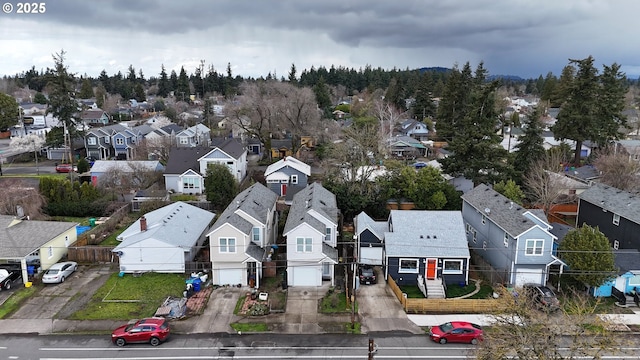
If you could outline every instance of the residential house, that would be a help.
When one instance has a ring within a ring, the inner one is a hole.
[[[598,297],[608,297],[612,296],[613,288],[624,294],[631,293],[632,290],[640,291],[640,251],[636,249],[621,249],[613,251],[614,257],[614,265],[618,270],[615,278],[598,287],[592,289],[593,296]]]
[[[130,185],[137,187],[144,185],[135,183],[137,177],[130,174],[133,174],[143,172],[162,172],[165,168],[158,160],[150,161],[130,161],[108,160],[96,160],[90,170],[91,182],[93,186],[100,186],[100,180],[104,175],[109,176],[113,174],[116,176],[125,176],[129,175],[129,181],[134,181]],[[125,181],[121,179],[120,181]]]
[[[616,140],[613,145],[614,151],[617,153],[621,152],[626,154],[629,156],[629,160],[634,160],[632,161],[640,162],[640,140]]]
[[[180,131],[175,134],[177,147],[188,147],[205,146],[209,146],[210,140],[210,129],[202,124],[197,124],[186,129]]]
[[[308,179],[311,174],[311,167],[305,163],[291,156],[283,158],[267,167],[264,174],[266,180],[267,186],[279,196],[285,197],[286,201],[291,202],[295,194],[306,187],[308,183]]]
[[[408,158],[412,159],[417,157],[421,157],[425,156],[427,151],[427,147],[419,141],[409,136],[396,136],[386,140],[389,148],[392,155],[399,158]]]
[[[123,124],[114,124],[109,126],[92,128],[87,131],[84,137],[85,148],[87,156],[93,157],[99,160],[106,160],[115,156],[115,150],[112,143],[112,136],[127,129]]]
[[[247,139],[247,148],[250,154],[259,155],[261,155],[263,151],[263,145],[261,141],[257,138],[253,137],[251,137]]]
[[[284,139],[280,140],[276,139],[271,139],[271,159],[278,159],[283,158],[289,156],[293,156],[293,147],[291,139]]]
[[[437,169],[441,172],[442,177],[458,191],[465,193],[473,189],[474,185],[472,180],[465,177],[461,175],[456,177],[454,177],[448,174],[442,173],[442,167],[439,161],[434,159],[427,162],[426,164]],[[448,151],[447,154],[448,157]]]
[[[261,282],[263,263],[272,260],[273,245],[276,243],[278,218],[276,210],[277,195],[261,184],[257,182],[237,195],[225,210],[219,216],[208,234],[212,267],[211,279],[214,285],[248,285],[252,287],[259,287]]]
[[[226,139],[212,148],[206,147],[180,148],[172,148],[169,157],[164,175],[166,191],[172,192],[190,194],[202,194],[204,191],[204,179],[208,166],[215,163],[225,165],[237,181],[241,182],[247,174],[247,151],[245,147],[235,139]]]
[[[21,103],[19,106],[22,111],[22,115],[24,116],[41,115],[45,115],[47,111],[48,106],[47,104],[29,103]]]
[[[521,286],[526,283],[546,284],[552,266],[558,267],[560,272],[565,265],[554,253],[554,244],[556,237],[550,232],[551,226],[547,221],[544,212],[538,209],[526,209],[510,200],[492,189],[486,185],[482,184],[462,195],[463,202],[462,213],[465,224],[469,247],[491,267],[504,283],[514,286]]]
[[[331,285],[335,286],[335,266],[338,262],[337,244],[339,224],[339,212],[335,195],[316,182],[309,185],[294,196],[283,231],[283,235],[286,239],[287,259],[287,285],[292,286],[321,286],[324,280],[330,281]]]
[[[111,251],[119,257],[120,272],[129,273],[148,272],[171,273],[185,273],[187,269],[186,264],[193,261],[205,242],[209,228],[216,214],[179,201],[147,213],[141,217],[116,238],[120,243]]]
[[[360,212],[354,220],[354,234],[357,244],[357,260],[358,264],[379,266],[383,265],[383,257],[384,235],[388,229],[388,225],[387,221],[376,221],[364,212]]]
[[[145,136],[154,130],[147,124],[141,125],[131,128],[126,128],[113,134],[111,143],[113,147],[115,157],[120,160],[129,160],[134,157],[136,148]]]
[[[67,248],[77,241],[77,223],[67,222],[30,220],[25,217],[18,218],[10,215],[0,215],[0,262],[20,262],[22,269],[22,278],[24,283],[28,282],[27,261],[34,260],[40,263],[40,267],[45,270],[63,258],[67,253]]]
[[[428,297],[444,298],[444,290],[441,284],[468,284],[470,254],[466,239],[464,222],[460,211],[391,210],[388,221],[388,228],[384,234],[384,250],[385,278],[390,276],[400,285],[416,285],[420,276],[426,281]]]
[[[108,114],[104,110],[97,108],[99,109],[85,110],[81,112],[81,121],[82,125],[86,128],[92,127],[97,125],[102,126],[106,126],[110,120]]]
[[[600,172],[592,165],[586,165],[579,167],[565,166],[564,171],[565,176],[574,179],[590,186],[600,178],[601,176]]]
[[[428,137],[429,131],[427,124],[421,122],[414,119],[406,119],[400,124],[400,128],[399,130],[401,135],[411,137],[421,142],[424,141],[429,141]]]
[[[577,225],[581,226],[585,224],[598,228],[609,240],[613,249],[636,249],[640,250],[640,218],[640,195],[634,194],[609,186],[601,184],[594,184],[590,188],[578,195],[578,204]]]

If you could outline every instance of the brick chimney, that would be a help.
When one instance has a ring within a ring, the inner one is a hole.
[[[145,217],[143,215],[140,219],[140,230],[143,232],[147,230],[147,221]]]

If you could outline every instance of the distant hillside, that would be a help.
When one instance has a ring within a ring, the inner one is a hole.
[[[487,79],[488,80],[490,81],[495,80],[500,80],[519,81],[524,81],[525,79],[515,75],[489,75]]]

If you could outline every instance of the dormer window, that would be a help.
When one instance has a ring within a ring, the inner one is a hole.
[[[327,242],[331,241],[331,237],[332,231],[330,227],[327,227],[325,233],[325,241],[327,241]]]
[[[115,144],[118,145],[124,145],[124,139],[122,138],[116,138],[115,141],[116,139]]]
[[[87,138],[87,144],[90,145],[96,145],[97,143],[97,139],[95,137],[91,136]]]
[[[291,175],[290,179],[290,183],[293,184],[298,184],[298,175]]]

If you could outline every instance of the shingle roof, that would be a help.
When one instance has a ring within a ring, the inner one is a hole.
[[[186,249],[192,248],[207,229],[215,216],[215,214],[192,205],[179,201],[150,212],[144,215],[147,223],[147,231],[141,231],[140,222],[140,218],[117,237],[122,242],[112,250],[117,251],[144,240],[152,238],[161,242]]]
[[[7,215],[0,215],[0,259],[13,259],[22,258],[41,248],[46,243],[77,225],[76,223],[68,222],[49,221],[23,220],[11,226],[9,226],[16,217]]]
[[[620,249],[613,251],[614,257],[614,262],[615,266],[619,269],[618,275],[624,274],[630,271],[640,271],[640,251],[637,249]]]
[[[190,169],[198,173],[201,171],[197,159],[211,151],[211,149],[206,147],[181,147],[171,149],[165,170],[165,174],[181,174]]]
[[[316,182],[309,185],[294,195],[285,226],[284,233],[288,232],[304,222],[308,223],[314,227],[321,226],[319,229],[324,234],[325,225],[311,217],[309,218],[305,215],[312,209],[319,213],[327,219],[337,225],[339,212],[335,195],[326,189],[319,183]]]
[[[118,171],[125,172],[133,172],[138,171],[142,169],[150,171],[159,171],[163,170],[163,166],[156,160],[145,161],[133,160],[124,161],[120,160],[96,160],[91,168],[91,173],[101,173],[106,172],[115,167]]]
[[[595,184],[577,196],[581,201],[585,201],[595,205],[601,208],[619,215],[628,220],[640,224],[640,195],[633,194],[610,186],[599,184]]]
[[[242,143],[240,143],[237,139],[233,138],[226,139],[221,145],[215,146],[230,156],[235,159],[239,159],[242,155],[244,153],[247,151],[244,147]]]
[[[558,244],[559,242],[560,244],[569,231],[575,229],[571,226],[560,223],[551,223],[552,229],[548,230],[555,236],[556,236]]]
[[[388,230],[388,226],[387,221],[376,221],[370,217],[364,212],[362,212],[356,216],[357,230],[361,231],[368,228],[378,239],[383,240],[384,238],[384,233]]]
[[[460,211],[434,211],[412,210],[391,210],[390,217],[393,227],[393,232],[385,231],[385,249],[387,257],[399,257],[403,256],[420,257],[451,257],[466,258],[470,257],[463,219]]]
[[[253,225],[236,213],[239,210],[243,211],[263,224],[266,224],[269,211],[272,209],[277,199],[277,195],[272,191],[260,183],[256,183],[251,186],[240,193],[234,199],[218,218],[213,228],[216,228],[227,223],[237,228],[245,234],[250,234]]]
[[[268,166],[265,171],[265,176],[268,176],[285,167],[290,167],[299,171],[304,174],[308,176],[311,174],[311,166],[291,156],[288,156]]]
[[[531,219],[523,215],[530,210],[512,202],[512,201],[484,184],[481,184],[470,191],[462,195],[462,199],[484,215],[514,238],[536,225]],[[544,217],[540,219],[545,221]]]

